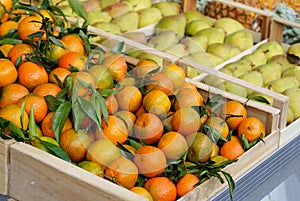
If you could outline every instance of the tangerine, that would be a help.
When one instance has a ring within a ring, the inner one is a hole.
[[[22,61],[24,62],[26,58],[26,54],[29,54],[33,52],[33,47],[29,45],[24,43],[19,43],[21,44],[17,44],[12,47],[8,53],[8,56],[12,62],[16,65],[16,63],[20,56],[21,58],[22,56]]]
[[[156,89],[149,92],[144,96],[143,103],[145,110],[151,113],[155,114],[160,117],[166,117],[171,107],[171,102],[167,94],[161,90],[158,90]]]
[[[42,21],[39,17],[33,16],[27,16],[18,23],[18,31],[19,37],[23,40],[30,40],[29,36],[38,32],[44,33],[40,36],[37,36],[31,39],[35,42],[42,39],[43,40],[47,39],[46,38],[45,30],[42,27]]]
[[[139,89],[135,86],[131,85],[125,85],[116,95],[116,96],[120,110],[124,110],[132,112],[134,112],[138,110],[142,102],[142,94]]]
[[[255,117],[249,117],[242,120],[238,127],[238,135],[240,139],[241,137],[241,135],[244,134],[248,141],[251,142],[259,138],[259,137],[264,138],[265,136],[265,128],[263,123],[262,122],[262,121]]]
[[[26,112],[22,112],[21,108],[21,106],[15,104],[11,104],[4,107],[0,110],[0,117],[1,117],[7,120],[12,122],[20,128],[24,130],[27,130],[28,126],[29,118]],[[22,113],[23,113],[23,117],[22,114]],[[21,120],[22,118],[22,122]]]
[[[102,122],[102,131],[106,138],[113,142],[116,146],[118,143],[122,144],[127,140],[128,136],[128,131],[126,125],[121,119],[116,116],[112,115],[110,115],[109,114],[107,124],[104,119],[103,117]]]
[[[20,99],[29,94],[29,92],[27,88],[22,85],[14,83],[13,84],[9,84],[2,88],[2,90],[0,100],[0,108],[2,108],[10,104],[16,104]]]
[[[61,91],[63,90],[57,85],[52,83],[45,83],[43,84],[42,84],[36,87],[32,92],[34,94],[40,95],[41,96],[45,96],[50,95],[54,97],[56,97],[57,94]]]
[[[234,130],[238,128],[238,126],[243,119],[247,117],[247,112],[245,107],[240,102],[234,101],[229,101],[227,102],[226,102],[222,109],[222,112],[225,119],[226,116],[226,122],[228,125],[229,129],[234,129]]]
[[[169,178],[165,177],[153,177],[155,178],[150,178],[144,185],[144,187],[151,195],[154,201],[175,201],[176,199],[177,194],[177,190],[175,185]]]
[[[68,69],[72,67],[77,68],[79,70],[84,70],[86,68],[85,63],[86,65],[87,58],[86,56],[80,53],[76,52],[67,52],[59,58],[59,61],[58,66],[63,68],[67,68]]]
[[[196,175],[188,173],[189,174],[186,174],[179,179],[176,184],[177,194],[180,197],[184,196],[186,194],[194,189],[196,184],[197,184],[201,181],[200,180]]]
[[[2,58],[0,58],[0,87],[3,87],[9,84],[10,84],[14,83],[17,79],[17,74],[18,76],[17,70],[15,66],[10,60]]]

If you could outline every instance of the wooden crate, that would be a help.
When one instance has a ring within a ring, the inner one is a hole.
[[[130,201],[135,200],[146,200],[138,195],[124,188],[102,178],[96,176],[82,169],[71,163],[66,162],[56,157],[25,143],[18,142],[10,146],[9,196],[21,201],[34,200],[58,200],[62,201],[66,200],[126,200]],[[242,175],[261,160],[278,148],[279,138],[278,132],[279,110],[275,108],[253,101],[249,101],[246,106],[249,116],[254,116],[259,118],[265,124],[267,136],[264,141],[259,143],[245,153],[236,163],[229,166],[225,169],[236,179]],[[185,196],[178,200],[206,200],[224,188],[227,184],[220,184],[218,180],[214,179],[210,179]],[[204,97],[214,94],[222,94],[226,99],[239,101],[244,103],[246,99],[237,96],[206,85],[202,83],[190,81],[197,86],[200,92]]]
[[[220,79],[225,80],[238,85],[267,96],[273,99],[272,107],[274,107],[280,110],[281,112],[280,117],[279,128],[282,129],[286,127],[287,114],[288,110],[288,97],[287,97],[283,95],[258,86],[235,77],[231,76],[219,71],[222,68],[227,64],[230,63],[237,61],[243,57],[244,56],[256,50],[258,46],[268,41],[268,40],[261,41],[263,42],[257,44],[251,48],[240,54],[215,67],[215,68],[211,69],[204,67],[195,62],[184,59],[182,59],[177,63],[180,65],[187,68],[189,66],[191,66],[203,72],[203,73],[198,76],[193,78],[192,80],[197,81],[199,82],[203,80],[205,76],[209,75],[213,75]]]
[[[15,143],[15,141],[13,140],[5,140],[1,138],[0,139],[0,194],[7,195],[8,193],[8,185],[9,177],[8,179],[10,161],[9,158],[10,154],[9,149],[11,145]]]

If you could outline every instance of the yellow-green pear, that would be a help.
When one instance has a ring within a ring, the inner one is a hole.
[[[263,87],[263,77],[262,73],[261,73],[257,71],[253,71],[249,72],[239,77],[241,79],[248,82],[261,87],[262,85]],[[248,89],[247,88],[247,93],[250,94],[253,92],[252,90]]]
[[[187,69],[187,73],[186,73],[188,78],[193,78],[197,76],[201,73],[201,71],[197,69],[190,66],[188,66]]]
[[[254,43],[253,37],[251,33],[247,29],[243,29],[239,31],[237,31],[235,32],[230,34],[225,37],[225,41],[223,41],[227,44],[230,44],[236,46],[237,46],[243,51],[248,49],[252,47]]]
[[[213,25],[213,21],[206,16],[200,12],[195,10],[189,10],[185,12],[184,11],[184,15],[185,15],[187,20],[187,24],[193,21],[198,20],[205,22],[211,27]]]
[[[115,34],[121,34],[121,30],[120,26],[116,25],[118,24],[114,24],[107,22],[97,22],[99,23],[95,23],[93,26],[104,31]]]
[[[283,77],[294,76],[298,78],[300,81],[300,67],[299,67],[293,66],[295,67],[289,68],[283,71],[282,76]]]
[[[95,11],[90,11],[92,12],[88,12],[87,15],[89,24],[93,25],[94,24],[100,22],[110,22],[112,18],[108,12],[104,11],[99,12]]]
[[[290,109],[293,113],[293,120],[295,120],[299,118],[300,116],[300,89],[298,88],[293,88],[286,90],[283,94],[289,97],[289,101],[288,105]]]
[[[192,37],[187,37],[181,40],[180,43],[186,46],[186,48],[188,52],[188,54],[192,54],[198,52],[205,52],[207,48],[208,44],[208,38],[205,36],[194,36]]]
[[[140,28],[143,27],[156,23],[162,18],[162,15],[159,9],[152,7],[148,8],[146,8],[138,11],[139,17],[139,23],[138,27]]]
[[[128,2],[122,1],[124,2],[119,2],[106,7],[106,8],[102,10],[107,12],[112,16],[110,17],[115,18],[125,14],[133,10],[132,6]]]
[[[210,86],[216,87],[222,89],[224,89],[224,83],[225,81],[219,77],[218,77],[214,75],[207,75],[207,77],[206,75],[202,81],[204,83]]]
[[[198,63],[203,66],[210,68],[212,68],[223,62],[223,60],[222,58],[217,56],[210,53],[204,52],[197,52],[188,56],[184,58],[190,59]]]
[[[293,88],[299,88],[300,84],[300,82],[297,77],[293,76],[290,76],[286,77],[280,78],[269,83],[270,84],[266,87],[269,89],[276,92],[281,93],[282,93],[287,90]]]
[[[224,17],[217,20],[216,21],[213,26],[215,27],[219,27],[224,29],[226,33],[226,35],[229,35],[235,32],[245,29],[245,27],[238,21],[232,18],[226,17]]]
[[[142,44],[146,45],[147,43],[147,37],[145,33],[138,31],[135,31],[131,32],[127,32],[122,34],[123,37],[130,39],[141,44]]]
[[[148,41],[148,45],[158,50],[164,50],[178,43],[178,41],[177,34],[172,30],[168,30],[170,31],[166,31],[154,37]]]
[[[238,77],[243,75],[251,71],[252,69],[252,64],[250,60],[238,60],[238,61],[231,63],[225,65],[222,69],[223,71],[227,69],[228,70],[229,70],[234,77]]]
[[[143,9],[151,7],[152,3],[152,0],[125,0],[129,3],[130,3],[133,8],[134,11],[138,11]]]
[[[269,62],[276,62],[282,65],[283,69],[283,71],[289,68],[291,68],[295,67],[295,64],[290,63],[288,60],[286,55],[276,55],[272,57],[269,60]]]
[[[164,17],[159,21],[155,28],[156,28],[156,33],[159,34],[167,30],[172,30],[177,33],[180,38],[184,37],[185,34],[186,20],[185,16],[182,14],[178,14],[176,15],[175,15]]]
[[[130,56],[131,57],[136,58],[140,55],[142,54],[142,50],[138,50],[134,48],[132,48],[127,50],[126,51],[126,55]]]
[[[201,30],[211,27],[212,26],[205,21],[201,20],[195,20],[187,24],[185,30],[185,34],[188,36],[193,36]]]
[[[241,49],[239,47],[228,44],[222,43],[215,43],[208,46],[206,52],[211,53],[220,57],[224,60],[226,60],[235,56],[240,53],[241,53]]]
[[[300,65],[299,58],[300,60],[300,43],[295,43],[291,45],[290,45],[287,51],[287,57],[290,63],[297,65]]]
[[[152,4],[152,7],[158,8],[161,12],[164,17],[167,16],[176,15],[180,13],[181,9],[181,5],[179,3],[175,2],[166,2],[162,1],[164,2],[159,2]]]
[[[202,30],[197,33],[196,36],[206,36],[208,39],[208,45],[210,45],[214,43],[224,43],[225,35],[225,31],[221,28],[215,27],[211,27]]]
[[[267,63],[267,60],[265,54],[262,49],[258,49],[251,53],[242,57],[241,59],[246,59],[251,60],[251,61],[253,65],[253,67],[256,67]]]
[[[256,67],[252,70],[262,73],[263,77],[263,83],[265,86],[269,84],[271,81],[276,80],[280,78],[281,78],[282,70],[282,66],[279,64],[275,62],[271,62],[266,64],[264,64]]]
[[[104,9],[108,6],[112,5],[116,3],[120,2],[120,0],[101,0],[100,3],[101,8]]]
[[[289,124],[293,122],[294,120],[294,115],[292,110],[289,106],[288,108],[287,117],[286,123],[287,121],[287,124]]]
[[[125,32],[135,30],[138,28],[139,16],[137,12],[129,12],[125,14],[115,18],[111,21],[111,23],[119,25],[121,29],[121,32]]]
[[[176,44],[164,50],[165,52],[169,53],[178,57],[183,57],[187,55],[188,53],[188,52],[185,45],[183,44],[180,43]]]
[[[269,41],[259,46],[257,49],[262,49],[264,52],[266,56],[267,60],[268,60],[272,57],[276,55],[280,55],[285,54],[285,52],[282,46],[276,41]]]
[[[228,81],[225,81],[224,84],[224,90],[231,93],[235,94],[239,96],[244,97],[246,98],[248,93],[246,88],[242,86],[238,85]]]

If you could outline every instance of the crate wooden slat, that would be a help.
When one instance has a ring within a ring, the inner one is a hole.
[[[197,0],[182,0],[182,8],[184,12],[188,11],[189,10],[197,10]]]
[[[7,195],[8,193],[8,181],[9,163],[10,163],[9,158],[9,147],[16,141],[12,140],[5,140],[1,138],[0,139],[0,194]]]
[[[281,44],[282,44],[283,36],[284,27],[285,25],[297,28],[300,28],[300,24],[298,23],[292,22],[288,20],[278,17],[276,17],[272,19],[271,27],[270,40],[272,40],[276,41]]]
[[[96,176],[70,163],[64,161],[56,157],[25,143],[19,142],[11,146],[10,150],[11,154],[10,157],[11,162],[10,169],[10,174],[9,195],[14,198],[21,201],[38,200],[51,201],[55,200],[64,201],[76,200],[93,201],[97,200],[106,201],[128,201],[135,200],[146,201],[146,199],[124,188],[102,178]]]

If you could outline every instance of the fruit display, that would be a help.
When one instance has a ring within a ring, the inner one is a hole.
[[[89,24],[102,30],[115,34],[119,34],[145,27],[157,23],[161,18],[165,16],[177,14],[181,11],[181,7],[179,3],[173,2],[162,2],[152,3],[152,0],[113,0],[115,1],[107,0],[90,0],[86,1],[81,2],[87,13],[87,19]],[[57,1],[58,5],[62,10],[66,16],[74,17],[78,17],[78,15],[74,13],[71,7],[67,3],[64,5]]]
[[[17,22],[17,26],[0,26],[1,32],[5,33],[2,38],[0,66],[0,136],[5,139],[13,138],[17,141],[26,143],[60,158],[92,173],[98,177],[112,182],[151,200],[175,200],[182,197],[207,180],[215,177],[224,183],[223,175],[230,186],[230,196],[234,188],[234,182],[231,176],[224,168],[238,161],[241,156],[258,144],[274,130],[270,128],[270,121],[249,112],[248,101],[229,100],[221,94],[202,93],[193,83],[185,81],[186,74],[182,67],[172,63],[162,67],[152,60],[142,58],[136,63],[128,63],[125,56],[120,50],[122,45],[117,46],[111,51],[105,52],[97,46],[90,43],[93,36],[88,34],[86,27],[69,26],[67,21],[61,21],[47,9],[47,1],[39,8],[26,4],[16,3],[7,19],[2,18],[2,25],[11,21]],[[233,40],[228,38],[228,43]]]
[[[185,58],[190,59],[204,66],[211,68],[227,60],[252,47],[255,41],[251,32],[243,27],[243,25],[237,21],[231,18],[224,18],[214,21],[197,11],[186,11],[186,12],[170,16],[163,17],[149,33],[138,31],[131,32],[121,35],[125,37],[148,46],[175,56],[179,58]],[[188,68],[186,76],[191,78],[197,76],[200,72],[193,68]],[[127,54],[134,57],[141,58],[140,55],[141,51],[132,50],[134,51],[126,51]],[[111,40],[101,40],[100,43],[106,46],[112,46],[116,44],[109,41]]]
[[[282,45],[275,41],[269,41],[260,45],[251,53],[244,56],[241,59],[225,65],[219,71],[256,85],[287,96],[290,98],[289,102],[287,124],[289,124],[299,118],[299,110],[295,103],[299,100],[298,93],[300,84],[298,63],[299,59],[298,52],[299,44],[297,43],[292,45],[285,51]],[[202,79],[205,83],[225,90],[243,97],[250,97],[257,94],[254,92],[250,91],[243,87],[237,86],[229,81],[225,81],[221,79],[216,80],[214,76],[210,75]],[[267,96],[264,97],[271,103],[272,99]]]
[[[241,23],[248,29],[259,32],[261,28],[261,17],[253,12],[238,8],[216,1],[210,1],[206,3],[208,4],[203,5],[204,8],[199,8],[204,10],[205,15],[217,19],[225,17],[229,17],[237,20]],[[241,3],[251,7],[258,8],[263,10],[265,9],[274,10],[276,5],[278,1],[270,0],[234,0],[234,2]]]

